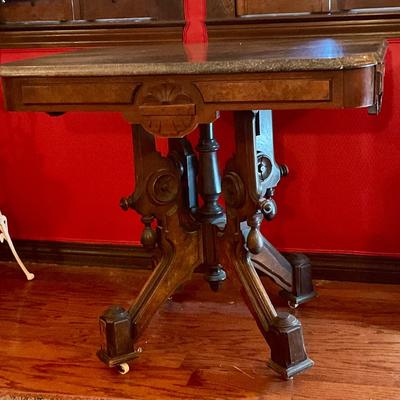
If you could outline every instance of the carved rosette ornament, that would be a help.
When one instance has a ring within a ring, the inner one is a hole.
[[[162,170],[164,171],[159,171],[151,176],[148,185],[148,190],[151,200],[155,203],[161,205],[165,205],[170,203],[174,201],[178,195],[180,182],[177,174],[174,174],[167,170]]]

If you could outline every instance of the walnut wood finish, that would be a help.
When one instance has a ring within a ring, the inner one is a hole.
[[[101,19],[126,18],[147,17],[157,20],[183,20],[183,1],[179,0],[169,0],[169,2],[153,0],[137,0],[133,1],[127,0],[95,0],[79,0],[81,13],[81,18],[86,20]]]
[[[325,12],[329,11],[329,2],[326,0],[298,0],[294,2],[289,0],[277,0],[273,1],[265,0],[236,0],[237,12],[237,16],[260,14],[266,14],[289,13],[312,12]]]
[[[71,0],[33,0],[31,1],[7,1],[0,4],[0,23],[24,21],[63,21],[73,19],[73,5]]]
[[[247,220],[252,229],[247,236],[247,248],[252,249],[258,247],[252,244],[259,232],[260,219],[256,226],[250,222],[255,214],[260,215],[259,209],[266,186],[258,182],[257,160],[262,156],[257,151],[255,144],[256,131],[254,121],[257,114],[252,112],[243,112],[237,115],[237,154],[231,163],[241,167],[229,166],[228,174],[236,173],[246,177],[241,187],[245,192],[237,191],[237,196],[247,196],[248,202],[243,205],[232,199],[231,191],[225,192],[227,206],[227,222],[225,228],[219,229],[223,210],[217,202],[221,189],[216,152],[219,147],[213,136],[212,125],[202,125],[199,146],[199,191],[205,201],[200,208],[189,190],[193,185],[193,164],[187,163],[193,153],[185,139],[172,141],[169,157],[163,157],[156,151],[154,137],[136,125],[133,133],[135,156],[136,190],[123,204],[139,212],[144,222],[156,219],[158,224],[157,235],[151,228],[148,222],[141,240],[145,247],[157,243],[160,254],[157,258],[154,271],[135,301],[128,310],[118,306],[109,307],[100,317],[100,324],[104,342],[98,353],[99,358],[111,368],[138,357],[133,344],[137,342],[157,310],[180,286],[190,279],[194,269],[202,263],[207,269],[206,278],[213,290],[218,290],[227,276],[221,265],[233,266],[243,286],[243,290],[258,324],[272,350],[269,366],[287,379],[311,367],[313,363],[307,356],[304,347],[301,325],[297,319],[289,314],[276,312],[255,270],[245,246],[245,235],[241,233],[240,221]],[[314,295],[312,290],[307,299]],[[311,280],[311,275],[306,277]]]
[[[207,19],[217,19],[232,18],[236,16],[236,9],[235,0],[206,0]]]
[[[82,7],[81,0],[65,0],[63,10],[63,2],[43,0],[25,1],[8,0],[0,7],[0,48],[31,47],[82,47],[145,43],[181,41],[184,22],[169,19],[181,14],[181,3],[170,7],[171,1],[157,2],[157,10],[152,1],[115,1],[110,0],[88,1],[87,5],[93,13],[84,15],[86,8]],[[244,18],[236,16],[235,0],[207,0],[208,31],[210,40],[227,40],[266,39],[288,37],[297,39],[300,32],[304,37],[339,36],[380,38],[398,37],[400,33],[400,13],[393,9],[363,12],[337,12],[341,7],[348,8],[362,4],[367,5],[393,5],[395,1],[363,1],[330,1],[334,13],[288,14],[275,14],[271,15],[259,14]],[[292,9],[305,2],[282,0],[270,4],[278,4],[281,9],[284,1]],[[100,3],[107,5],[106,20],[96,20],[90,19],[105,13],[98,7]],[[149,17],[141,20],[132,19],[133,15],[137,16],[144,13]],[[123,14],[132,18],[117,19],[113,17]],[[257,1],[251,3],[257,5],[263,4]],[[319,2],[307,2],[315,5]],[[33,23],[27,22],[37,19]],[[8,19],[8,23],[1,22]]]
[[[399,1],[395,0],[334,0],[330,1],[328,0],[299,0],[295,2],[288,0],[277,0],[273,1],[265,0],[236,0],[237,11],[237,15],[271,14],[288,13],[322,13],[343,11],[347,11],[353,9],[374,8],[399,7]]]
[[[208,46],[206,60],[196,57],[204,54],[204,48],[175,44],[89,50],[25,61],[0,66],[0,74],[4,79],[5,96],[8,110],[60,112],[78,110],[124,111],[129,123],[140,124],[153,134],[171,137],[182,137],[189,133],[200,123],[209,123],[217,119],[217,112],[223,110],[313,108],[371,107],[378,110],[381,97],[379,90],[383,77],[383,62],[386,46],[384,41],[322,40],[308,40],[300,39],[296,41],[282,40],[270,41],[267,48],[264,42],[254,41],[242,45],[238,43],[213,43]]]
[[[150,237],[155,236],[161,254],[157,259],[154,271],[133,304],[127,311],[120,307],[112,306],[105,311],[100,318],[100,325],[104,334],[104,342],[98,353],[99,358],[110,367],[129,361],[137,356],[132,345],[141,335],[155,313],[159,308],[182,284],[189,280],[193,271],[201,262],[201,236],[196,222],[187,215],[191,211],[187,208],[186,193],[182,192],[182,185],[187,188],[190,177],[185,169],[177,167],[177,163],[183,164],[185,160],[179,158],[179,154],[184,154],[184,149],[178,153],[181,142],[175,142],[173,147],[175,157],[165,158],[156,151],[154,137],[136,125],[133,133],[135,156],[136,189],[127,202],[129,207],[136,210],[146,219],[156,218],[158,223],[157,233],[152,234],[151,227],[145,227],[148,232],[142,240],[145,244],[153,241]],[[107,334],[110,330],[113,334]]]
[[[374,8],[395,7],[399,7],[399,1],[397,0],[340,0],[333,0],[332,9],[335,10],[345,10],[365,8]]]
[[[7,0],[0,4],[0,23],[11,23],[24,21],[25,23],[41,21],[70,21],[85,20],[92,21],[98,19],[108,19],[106,20],[136,18],[145,17],[154,20],[168,21],[183,20],[183,2],[180,0],[170,0],[167,2],[162,2],[155,0],[137,0],[133,1],[127,0],[60,0],[37,0],[25,1]]]
[[[295,305],[314,297],[309,263],[303,258],[288,262],[261,236],[260,227],[263,218],[270,219],[276,215],[276,206],[272,198],[274,190],[286,168],[278,166],[274,159],[271,120],[267,111],[254,112],[248,110],[272,108],[296,108],[371,107],[372,112],[379,112],[383,89],[385,43],[381,41],[325,40],[300,40],[294,41],[283,40],[271,41],[266,48],[265,42],[233,43],[211,43],[208,48],[201,46],[164,45],[91,50],[8,64],[0,67],[0,76],[4,76],[4,89],[7,109],[12,110],[62,112],[73,110],[110,110],[122,112],[132,125],[135,156],[136,187],[133,194],[121,202],[124,209],[131,208],[140,213],[145,226],[141,241],[146,248],[156,247],[155,270],[129,309],[118,306],[109,307],[99,319],[104,342],[97,356],[110,367],[127,362],[138,355],[135,346],[158,309],[182,284],[189,280],[194,269],[201,264],[208,268],[207,279],[215,291],[226,277],[223,267],[234,269],[243,288],[244,295],[260,329],[271,349],[270,367],[287,379],[313,366],[305,351],[301,323],[292,315],[276,311],[257,274],[251,258],[281,285]],[[218,116],[219,110],[235,110],[236,152],[227,165],[223,178],[223,193],[226,205],[226,220],[218,200],[221,190],[217,158],[218,145],[213,135],[212,123]],[[198,170],[193,151],[184,137],[199,125],[201,133],[198,149]],[[169,137],[169,155],[161,156],[156,150],[154,136]],[[197,203],[197,191],[204,201],[200,207]],[[157,231],[152,230],[153,222],[157,224]]]

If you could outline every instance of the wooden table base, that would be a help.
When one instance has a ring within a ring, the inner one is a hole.
[[[213,290],[218,290],[227,273],[235,273],[242,285],[244,298],[271,350],[269,366],[287,379],[313,365],[304,348],[301,324],[292,314],[277,312],[271,302],[257,273],[256,268],[266,273],[280,286],[293,305],[306,301],[315,295],[312,283],[310,265],[306,258],[296,255],[290,264],[260,233],[260,225],[264,217],[270,219],[276,215],[276,207],[272,198],[275,187],[287,169],[275,163],[273,152],[271,111],[242,111],[235,114],[236,136],[236,153],[227,164],[221,184],[218,168],[217,153],[219,146],[214,137],[212,124],[200,126],[200,141],[197,147],[198,159],[187,139],[169,139],[169,153],[167,157],[161,156],[156,150],[154,137],[138,125],[133,127],[133,136],[135,156],[136,191],[120,203],[124,209],[132,208],[139,212],[145,225],[141,241],[145,247],[156,248],[155,270],[129,310],[114,306],[105,311],[100,318],[101,330],[104,336],[104,343],[98,353],[99,358],[110,367],[119,366],[138,356],[134,344],[143,332],[158,309],[180,286],[190,279],[194,269],[201,264],[207,269],[206,278]],[[221,191],[225,200],[226,211],[219,205],[218,201]],[[202,198],[202,206],[198,205],[197,188]]]

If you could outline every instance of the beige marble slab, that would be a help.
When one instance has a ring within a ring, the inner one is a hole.
[[[241,73],[330,70],[338,70],[358,68],[379,64],[383,61],[386,49],[386,42],[380,39],[374,40],[319,38],[306,39],[300,38],[296,40],[283,39],[212,42],[207,45],[160,44],[88,49],[0,65],[0,76],[8,77],[27,76],[118,76],[192,74],[222,74]]]

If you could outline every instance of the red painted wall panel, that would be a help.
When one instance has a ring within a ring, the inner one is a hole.
[[[6,113],[0,105],[0,209],[8,217],[11,233],[15,238],[64,241],[124,243],[138,240],[140,227],[140,218],[134,213],[124,214],[119,207],[119,200],[122,195],[129,194],[133,189],[133,163],[130,127],[118,113],[71,113],[55,118],[42,113]],[[53,53],[53,50],[28,51],[0,50],[0,62]]]
[[[279,208],[278,217],[272,222],[264,225],[264,232],[280,249],[329,252],[400,255],[400,188],[399,184],[400,158],[400,82],[400,41],[392,40],[389,51],[383,111],[379,116],[368,116],[366,110],[304,111],[299,110],[275,112],[274,122],[277,159],[289,165],[291,173],[278,187],[276,198]],[[124,213],[118,208],[119,198],[133,190],[133,178],[130,128],[120,115],[112,113],[71,113],[62,117],[52,118],[42,113],[6,113],[2,104],[0,110],[0,209],[8,216],[11,232],[15,238],[64,241],[126,243],[138,242],[142,226],[135,212]],[[233,122],[232,113],[225,113],[216,123],[216,134],[222,146],[221,159],[226,160],[232,152]],[[0,62],[41,55],[54,50],[0,50]]]
[[[400,41],[391,41],[388,57],[383,110],[379,116],[369,116],[365,110],[313,111],[281,111],[275,113],[275,129],[278,158],[291,166],[292,173],[280,186],[277,192],[277,200],[282,209],[279,217],[271,224],[269,231],[279,245],[287,249],[309,249],[313,251],[328,251],[344,253],[359,252],[363,253],[400,255],[400,187],[397,183],[400,179]]]

